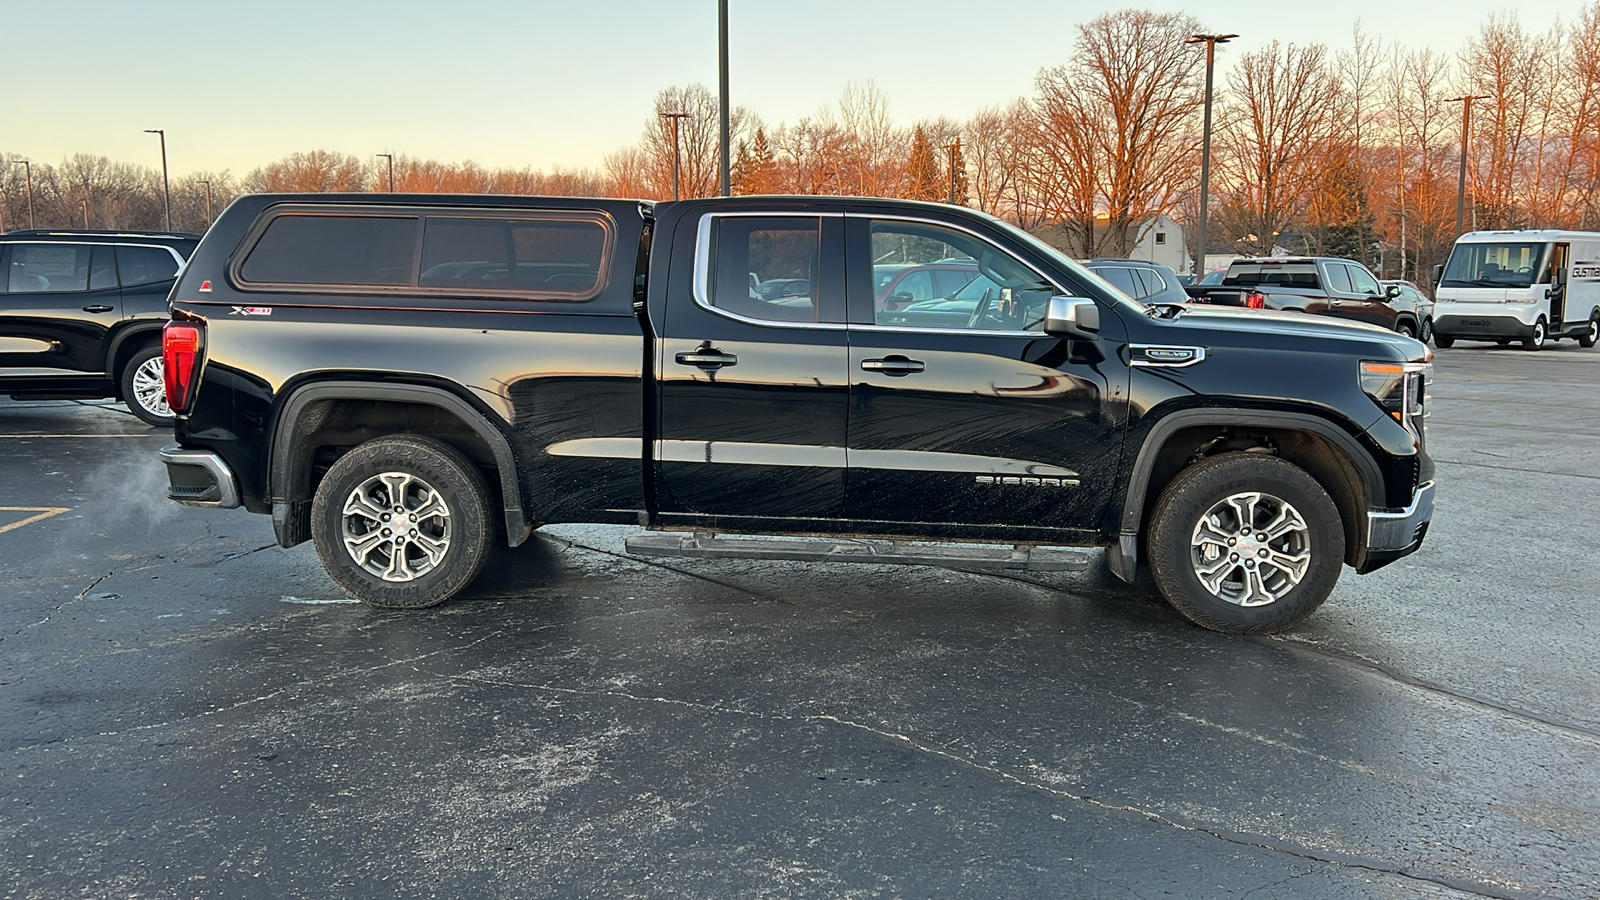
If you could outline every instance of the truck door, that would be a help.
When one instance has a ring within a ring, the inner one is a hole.
[[[657,343],[658,425],[654,448],[658,509],[668,524],[725,523],[804,530],[796,521],[843,517],[847,404],[847,334],[844,322],[842,217],[835,211],[800,213],[718,213],[683,217],[675,230],[671,280]]]
[[[4,293],[0,293],[0,379],[46,376],[54,378],[80,376],[88,382],[105,374],[104,352],[108,335],[121,318],[122,304],[112,246],[41,241],[12,243],[6,248]]]
[[[1392,306],[1382,286],[1366,267],[1355,262],[1342,265],[1348,272],[1354,294],[1353,298],[1341,301],[1339,308],[1342,316],[1390,329],[1395,327],[1398,311]]]
[[[1023,529],[1081,529],[1095,526],[1114,485],[1121,426],[1107,412],[1124,393],[1129,371],[1119,358],[1074,359],[1070,343],[1041,333],[1048,298],[1061,291],[1033,267],[994,242],[953,223],[850,215],[846,220],[851,314],[848,515],[852,520],[875,522],[880,530],[893,530],[893,523],[958,525],[1017,526]],[[869,281],[872,263],[920,263],[942,258],[970,258],[974,277],[951,298],[939,301],[942,317],[911,318],[909,312],[874,311]],[[927,533],[938,528],[911,526],[904,533]],[[1107,329],[1120,329],[1120,322],[1107,313]]]
[[[1547,276],[1541,280],[1549,284],[1550,328],[1552,333],[1559,334],[1565,330],[1569,276],[1570,243],[1557,243],[1552,246],[1550,264],[1547,270]],[[1586,316],[1579,316],[1577,322],[1583,322]],[[1559,279],[1554,275],[1558,272],[1564,273]]]

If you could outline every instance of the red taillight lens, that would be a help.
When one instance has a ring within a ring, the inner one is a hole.
[[[201,327],[191,323],[174,321],[167,324],[163,330],[163,351],[164,379],[168,405],[174,413],[186,412],[190,403],[198,372],[203,337]]]
[[[1265,309],[1265,295],[1258,292],[1252,292],[1247,295],[1245,305],[1247,308],[1256,309]]]

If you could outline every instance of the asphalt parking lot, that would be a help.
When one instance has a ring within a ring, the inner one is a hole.
[[[161,499],[160,435],[112,404],[0,402],[0,880],[3,897],[566,896],[777,897],[1600,897],[1600,568],[1600,352],[1565,344],[1536,354],[1464,344],[1439,354],[1429,443],[1439,462],[1439,509],[1422,552],[1364,579],[1348,571],[1326,606],[1293,633],[1270,638],[1232,638],[1192,628],[1156,599],[1095,574],[1024,578],[919,568],[639,560],[621,553],[627,528],[561,527],[497,559],[469,597],[429,611],[388,614],[348,601],[322,573],[311,546],[277,549],[266,516],[187,509]]]

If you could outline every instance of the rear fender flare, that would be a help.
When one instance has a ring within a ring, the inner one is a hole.
[[[298,419],[312,403],[328,400],[373,400],[430,405],[444,410],[460,418],[493,452],[500,481],[508,543],[514,547],[523,543],[531,532],[523,504],[515,455],[509,439],[485,414],[465,399],[444,389],[425,385],[340,380],[314,383],[294,389],[283,402],[273,424],[268,465],[269,483],[275,522],[279,517],[278,508],[289,505],[294,488],[305,475],[303,463],[296,461],[291,451]]]

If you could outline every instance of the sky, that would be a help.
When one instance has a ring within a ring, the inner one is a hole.
[[[172,174],[229,170],[238,175],[295,152],[322,149],[368,157],[385,152],[500,168],[599,168],[606,153],[639,141],[657,92],[670,85],[717,84],[717,1],[710,0],[0,0],[6,38],[7,113],[0,121],[0,151],[53,163],[79,151],[158,168],[159,139],[143,129],[165,128]],[[1067,62],[1077,24],[1125,5],[1023,0],[730,0],[730,97],[776,126],[836,105],[847,84],[873,84],[886,94],[897,125],[942,116],[958,119],[1029,93],[1039,69]],[[1386,43],[1456,53],[1489,15],[1514,10],[1530,32],[1575,19],[1583,4],[1569,0],[1415,0],[1344,0],[1334,3],[1154,0],[1125,6],[1189,13],[1210,30],[1241,34],[1219,57],[1219,86],[1230,59],[1275,41],[1347,47],[1356,26]]]

